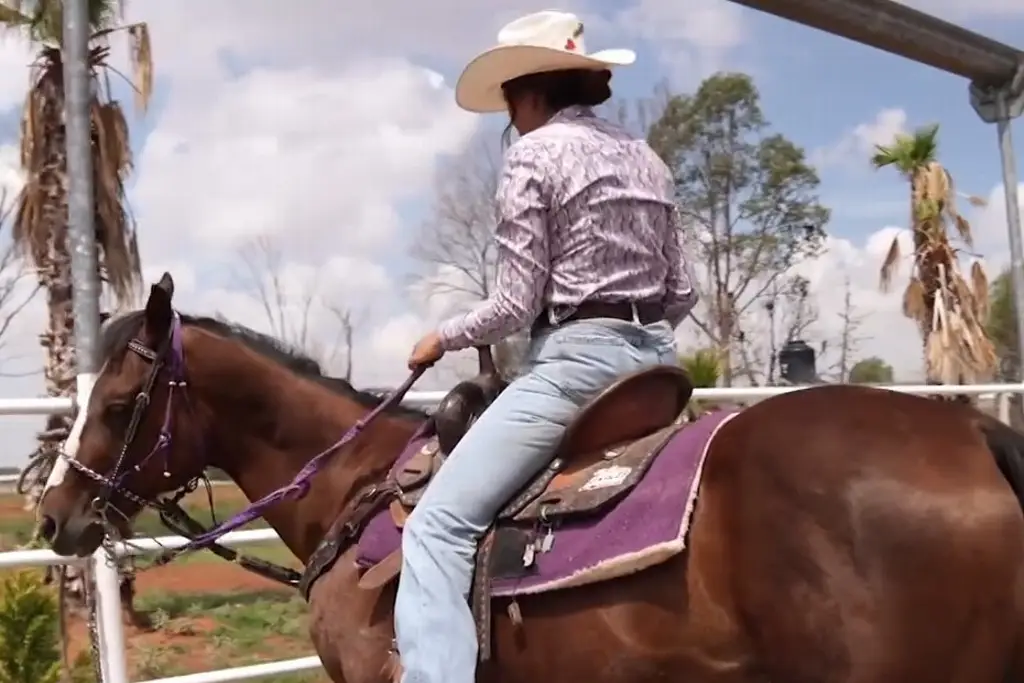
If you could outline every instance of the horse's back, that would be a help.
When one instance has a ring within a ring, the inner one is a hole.
[[[1015,592],[1024,556],[1024,519],[1016,496],[1000,473],[969,407],[863,387],[830,386],[789,393],[752,406],[724,427],[710,449],[693,534],[692,569],[709,576],[716,571],[730,577],[727,591],[719,590],[719,600],[729,599],[737,621],[744,624],[756,657],[769,679],[795,681],[1000,681],[1007,666],[1016,617]],[[718,535],[724,544],[712,559],[698,550],[717,547],[704,533]]]

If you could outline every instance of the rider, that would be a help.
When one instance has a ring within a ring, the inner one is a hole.
[[[494,343],[530,326],[532,337],[522,371],[464,435],[404,525],[403,558],[396,604],[396,639],[405,683],[473,683],[477,656],[476,630],[468,603],[477,542],[503,504],[550,462],[555,446],[579,408],[620,376],[652,365],[677,363],[674,330],[697,302],[683,255],[670,171],[644,140],[595,115],[591,108],[610,99],[610,67],[631,64],[636,56],[631,50],[584,51],[583,24],[569,12],[544,11],[516,20],[499,31],[499,45],[479,55],[465,69],[456,85],[456,103],[473,113],[507,111],[520,139],[508,147],[497,190],[497,276],[492,296],[469,313],[447,321],[416,344],[408,361],[411,369],[436,362],[447,351]]]

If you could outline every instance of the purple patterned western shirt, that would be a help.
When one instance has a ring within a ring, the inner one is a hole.
[[[676,328],[698,301],[682,249],[682,229],[673,200],[673,181],[670,171],[646,142],[616,125],[597,117],[589,107],[570,107],[555,115],[547,124],[519,139],[508,151],[498,185],[495,239],[498,247],[495,293],[473,310],[442,323],[439,334],[446,351],[495,343],[529,326],[549,306],[563,318],[584,301],[663,301],[667,320]]]

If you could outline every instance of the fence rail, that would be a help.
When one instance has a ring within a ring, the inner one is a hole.
[[[125,680],[115,679],[105,672],[126,670],[124,666],[110,666],[110,657],[125,658],[124,640],[118,579],[113,561],[101,550],[90,558],[65,558],[47,550],[22,550],[0,553],[0,569],[94,562],[98,597],[98,617],[101,639],[101,656],[109,663],[104,666],[104,683],[129,683]],[[150,680],[143,683],[221,683],[231,681],[254,680],[285,674],[320,669],[319,659],[314,656],[298,658]],[[996,398],[1000,420],[1009,421],[1009,395],[1024,394],[1024,383],[963,386],[897,385],[881,387],[903,393],[938,395],[965,395]],[[696,389],[693,394],[694,398],[747,403],[794,391],[805,390],[806,386],[788,387],[738,387],[719,389]],[[71,401],[62,399],[0,399],[0,415],[44,415],[72,410]],[[183,537],[166,536],[157,538],[132,540],[115,544],[114,551],[117,556],[138,555],[184,545],[187,541]],[[220,542],[233,546],[280,540],[273,529],[258,529],[233,532],[225,535]],[[410,392],[404,402],[408,405],[424,408],[435,406],[445,392]],[[0,484],[14,482],[18,475],[0,475]]]

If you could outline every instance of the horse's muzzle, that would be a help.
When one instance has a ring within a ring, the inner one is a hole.
[[[63,521],[53,516],[43,514],[40,518],[38,530],[41,538],[48,543],[54,552],[65,557],[87,557],[97,550],[102,544],[105,534],[105,529],[101,521],[92,512],[73,516]]]

